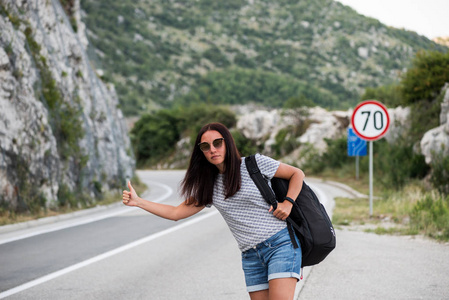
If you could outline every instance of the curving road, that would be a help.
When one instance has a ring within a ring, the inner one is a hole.
[[[164,220],[137,209],[117,204],[106,208],[97,208],[74,214],[22,224],[0,227],[0,298],[15,299],[193,299],[249,299],[245,289],[240,263],[240,254],[237,245],[223,220],[214,208],[204,209],[201,213],[186,220],[175,222]],[[361,239],[343,231],[337,231],[337,249],[322,264],[305,270],[306,279],[298,284],[297,293],[301,299],[379,299],[371,296],[380,288],[371,281],[376,272],[362,268],[380,264],[366,254],[380,250],[376,247],[370,252],[363,248],[353,254],[354,249],[347,246]],[[140,171],[139,176],[150,188],[143,198],[175,205],[183,201],[178,196],[178,187],[185,171]],[[347,187],[313,179],[306,179],[330,211],[335,197],[350,197],[355,194]],[[433,294],[440,296],[447,291],[447,276],[435,276],[426,280],[435,285]],[[441,268],[447,271],[448,249],[440,254],[438,246],[436,257],[442,260],[436,270],[437,275]],[[370,246],[375,235],[359,233],[365,239],[362,246]],[[384,256],[388,256],[390,246],[384,242],[385,237],[381,237],[376,246],[384,245]],[[397,277],[394,287],[408,286]],[[379,290],[381,295],[393,293],[388,287]],[[364,278],[361,291],[356,283]],[[361,260],[357,266],[352,266],[349,262]],[[391,299],[406,299],[406,297],[391,297]],[[425,299],[445,299],[434,297],[429,297]]]

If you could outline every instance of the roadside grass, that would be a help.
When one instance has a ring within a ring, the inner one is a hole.
[[[60,215],[69,213],[81,210],[95,207],[100,206],[105,206],[121,202],[122,195],[122,191],[126,186],[122,189],[118,190],[105,191],[102,198],[93,204],[84,206],[76,207],[72,207],[68,206],[53,208],[44,208],[34,213],[27,212],[23,213],[19,213],[13,212],[6,208],[0,207],[0,226],[24,222],[38,219],[48,217]],[[149,188],[136,176],[132,179],[133,185],[136,191],[139,195]]]
[[[449,241],[449,197],[441,194],[434,190],[425,190],[420,181],[415,181],[408,184],[399,191],[385,191],[380,194],[374,193],[373,204],[373,216],[369,215],[369,198],[339,198],[335,199],[335,206],[333,212],[333,224],[338,228],[347,228],[353,230],[359,230],[381,234],[406,235],[424,235],[443,242]],[[354,184],[342,182],[351,186],[357,190]]]

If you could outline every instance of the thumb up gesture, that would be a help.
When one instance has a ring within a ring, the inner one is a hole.
[[[123,190],[123,194],[122,199],[123,204],[127,205],[128,206],[137,206],[138,204],[139,198],[136,193],[133,187],[132,186],[130,181],[128,181],[128,185],[129,191],[125,190]]]

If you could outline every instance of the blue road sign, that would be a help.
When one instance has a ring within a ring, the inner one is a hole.
[[[356,135],[352,128],[348,128],[347,135],[347,148],[348,156],[366,156],[367,154],[367,144],[366,140],[361,139],[360,137]]]

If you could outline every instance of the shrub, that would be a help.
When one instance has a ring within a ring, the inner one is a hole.
[[[400,139],[397,140],[393,143],[388,143],[385,139],[375,142],[374,147],[374,156],[373,167],[379,181],[381,183],[387,188],[398,189],[402,188],[411,178],[416,178],[421,179],[428,173],[429,168],[425,162],[424,156],[414,152],[412,144]]]
[[[434,238],[447,241],[449,238],[449,197],[444,197],[436,195],[426,194],[424,198],[418,201],[414,207],[411,213],[410,225],[412,229],[426,234]]]
[[[165,110],[161,110],[154,114],[144,115],[135,125],[131,132],[132,136],[131,137],[134,147],[136,150],[136,159],[138,165],[153,164],[163,157],[169,155],[174,150],[174,146],[179,139],[180,135],[177,124],[178,120],[171,111]]]
[[[299,146],[299,143],[296,138],[295,131],[296,131],[294,127],[293,126],[289,126],[280,130],[279,131],[275,137],[275,144],[272,145],[272,149],[274,150],[276,157],[281,157],[290,153],[294,150]]]
[[[435,51],[422,51],[417,53],[413,61],[413,65],[404,75],[400,84],[401,95],[403,105],[411,105],[411,126],[412,130],[411,134],[416,140],[421,138],[424,132],[439,125],[438,121],[441,108],[440,104],[443,98],[441,94],[441,90],[447,81],[449,83],[449,52],[443,53]]]
[[[432,161],[431,166],[432,170],[431,174],[430,181],[435,188],[441,193],[445,195],[449,195],[449,156],[442,153],[432,154]]]
[[[236,130],[234,130],[231,132],[236,144],[237,148],[239,151],[241,155],[245,157],[256,153],[260,151],[261,149],[257,145],[255,141],[250,139],[246,138],[243,134]]]
[[[332,168],[339,168],[346,164],[352,163],[353,160],[347,155],[347,139],[345,137],[333,140],[329,139],[324,139],[327,144],[327,151],[323,154],[321,158],[327,167]]]
[[[302,169],[304,170],[306,174],[317,174],[324,171],[325,170],[327,166],[326,162],[322,159],[322,155],[316,150],[317,149],[310,144],[306,144],[301,146],[301,156],[303,162],[301,168]]]
[[[402,100],[399,86],[395,85],[387,85],[389,86],[384,86],[373,88],[367,88],[361,98],[362,99],[366,100],[368,99],[377,100],[389,107],[396,107],[401,105]]]
[[[433,101],[439,94],[442,88],[446,82],[449,82],[449,52],[444,53],[436,51],[419,51],[416,55],[413,61],[413,66],[404,75],[401,81],[401,87],[402,97],[405,104],[410,104],[424,101],[429,102]]]
[[[132,141],[138,166],[151,166],[170,156],[175,151],[176,145],[181,136],[190,136],[193,144],[197,134],[201,127],[210,122],[219,122],[231,129],[236,123],[236,116],[230,111],[222,107],[212,106],[202,104],[188,107],[181,107],[170,109],[160,110],[152,114],[142,116],[131,131],[131,141]]]

